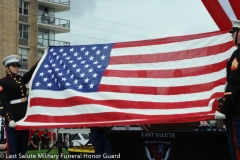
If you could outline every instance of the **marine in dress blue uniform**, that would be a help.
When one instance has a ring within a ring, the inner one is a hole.
[[[225,90],[224,95],[220,102],[218,109],[215,113],[215,118],[218,119],[224,119],[226,118],[225,122],[228,141],[230,151],[232,158],[232,160],[240,160],[240,63],[239,65],[240,59],[240,32],[239,34],[240,26],[240,21],[238,20],[231,20],[233,26],[231,31],[228,32],[232,34],[234,44],[235,44],[237,48],[232,54],[227,63],[226,72],[227,70],[227,78],[226,76],[227,84]]]
[[[25,116],[27,108],[27,103],[26,92],[27,90],[25,85],[29,82],[36,67],[36,64],[30,69],[31,70],[22,76],[16,74],[19,72],[17,68],[21,66],[20,62],[21,58],[16,55],[12,55],[3,59],[2,62],[6,69],[6,76],[0,79],[0,99],[2,102],[3,107],[6,113],[5,115],[5,119],[7,138],[6,136],[7,142],[7,156],[11,159],[25,159],[24,156],[26,153],[28,146],[28,142],[29,130],[16,130],[15,127],[17,121],[21,120]]]

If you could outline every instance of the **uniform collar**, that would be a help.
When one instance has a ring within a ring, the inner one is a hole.
[[[6,74],[7,79],[8,78],[13,77],[13,78],[17,76],[16,75]]]

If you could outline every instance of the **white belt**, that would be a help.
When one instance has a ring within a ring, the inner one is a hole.
[[[10,104],[15,104],[23,102],[24,102],[28,99],[25,97],[24,98],[13,100],[10,101]]]

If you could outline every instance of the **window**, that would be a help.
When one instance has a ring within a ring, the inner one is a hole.
[[[44,52],[45,51],[38,51],[38,59],[39,59],[43,56]]]
[[[46,46],[53,45],[52,43],[56,42],[55,41],[55,32],[50,30],[39,28],[38,31],[38,45],[41,46]]]
[[[55,12],[53,8],[49,8],[42,6],[39,5],[38,8],[38,14],[41,15],[45,14],[45,16],[54,17],[55,16]]]
[[[19,53],[18,54],[21,58],[22,62],[27,63],[28,61],[28,49],[23,48],[19,48]]]
[[[28,39],[28,26],[26,25],[19,24],[19,38],[23,38]]]
[[[29,3],[21,1],[19,1],[19,14],[28,15],[28,13]]]

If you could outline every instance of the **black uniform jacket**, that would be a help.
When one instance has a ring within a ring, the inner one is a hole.
[[[230,58],[227,63],[227,78],[226,76],[227,83],[223,99],[222,105],[219,106],[218,111],[228,116],[228,115],[236,117],[240,116],[240,47],[236,50],[235,50]]]
[[[48,134],[42,134],[41,138],[42,142],[42,145],[49,145],[50,137],[49,139]]]
[[[14,77],[13,77],[10,75],[5,75],[7,76],[1,79],[0,80],[0,99],[2,102],[2,104],[6,114],[6,124],[7,124],[12,120],[14,120],[16,122],[20,120],[25,116],[27,108],[27,101],[14,104],[10,104],[10,101],[20,99],[26,97],[26,88],[25,84],[27,84],[30,80],[35,69],[37,64],[31,68],[29,72],[26,73],[22,76],[17,75]]]

